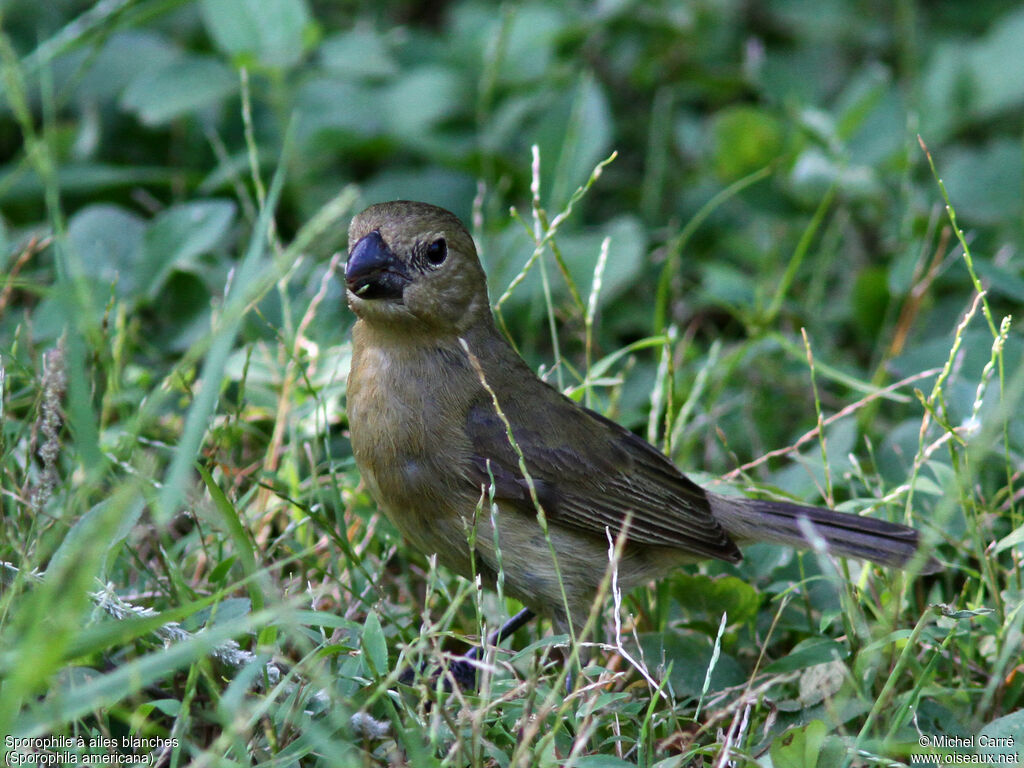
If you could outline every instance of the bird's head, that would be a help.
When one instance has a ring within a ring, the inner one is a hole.
[[[413,332],[418,329],[459,334],[490,313],[485,277],[471,236],[456,216],[444,209],[420,202],[394,201],[371,206],[353,218],[349,230],[349,257],[345,272],[348,302],[353,312],[368,324]]]

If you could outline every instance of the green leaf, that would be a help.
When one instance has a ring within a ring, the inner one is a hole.
[[[831,639],[821,638],[811,638],[797,644],[793,650],[786,656],[770,664],[763,669],[764,674],[780,674],[797,670],[801,670],[814,665],[827,663],[849,657],[849,649],[844,645]]]
[[[144,499],[140,495],[130,499],[112,497],[101,501],[82,516],[69,530],[51,559],[48,567],[57,570],[65,566],[65,561],[74,562],[82,562],[87,559],[86,551],[101,551],[107,555],[105,559],[110,560],[112,551],[130,534],[144,509]],[[96,575],[100,580],[105,579],[105,571]]]
[[[682,768],[689,757],[685,755],[675,755],[663,759],[652,765],[651,768]]]
[[[672,631],[663,633],[652,633],[641,635],[640,639],[644,660],[653,673],[663,665],[666,669],[671,665],[670,683],[677,697],[689,696],[698,697],[703,691],[708,669],[713,659],[713,643],[710,637],[690,632],[684,633]],[[710,680],[709,691],[718,691],[730,686],[741,684],[746,678],[746,672],[733,657],[725,653],[719,653]]]
[[[643,266],[647,247],[647,236],[640,219],[630,215],[623,215],[612,219],[601,227],[599,231],[559,239],[566,261],[577,285],[585,297],[592,282],[594,270],[604,238],[609,238],[609,254],[603,277],[602,296],[611,299],[634,286]]]
[[[162,287],[171,270],[185,270],[196,265],[196,258],[214,248],[228,231],[234,220],[236,207],[233,202],[225,200],[197,200],[184,204],[174,206],[165,211],[149,225],[144,237],[144,256],[148,279],[144,286],[145,293],[152,299]]]
[[[177,699],[159,699],[148,702],[139,707],[139,711],[145,714],[149,709],[155,709],[170,717],[177,717],[182,707],[182,702]]]
[[[993,25],[989,33],[975,44],[968,57],[974,87],[972,113],[978,117],[985,117],[1024,106],[1024,90],[1020,87],[1024,79],[1024,47],[1020,44],[1024,36],[1024,9],[1018,9],[1003,17]]]
[[[688,614],[717,626],[723,612],[727,613],[729,625],[743,624],[756,616],[761,599],[754,588],[739,578],[732,576],[713,578],[703,575],[689,575],[677,572],[672,578],[672,596]]]
[[[178,55],[178,51],[170,40],[152,31],[140,30],[129,30],[112,35],[97,53],[86,50],[78,52],[89,64],[76,95],[80,98],[94,98],[107,101],[116,99],[135,77],[139,74],[141,61],[148,68],[172,62]]]
[[[546,153],[542,151],[542,169],[547,168],[547,177],[551,178],[552,163],[556,161],[548,204],[551,209],[562,209],[576,190],[587,182],[595,166],[610,153],[613,130],[613,121],[608,99],[602,87],[592,75],[584,74],[574,92],[569,95],[567,103],[549,111],[546,128],[548,145]]]
[[[890,300],[888,285],[888,271],[880,265],[872,265],[861,269],[855,280],[850,298],[850,309],[853,320],[864,337],[874,337],[878,335],[883,326]]]
[[[215,584],[219,584],[224,581],[232,566],[237,560],[237,555],[231,555],[217,564],[210,573],[208,579]]]
[[[470,91],[452,69],[430,64],[407,70],[383,95],[383,101],[378,107],[387,121],[390,134],[410,140],[416,140],[432,130],[441,121],[452,116],[463,109],[469,98]]]
[[[826,724],[818,719],[803,726],[791,729],[774,740],[769,751],[773,768],[816,768],[820,765],[824,768],[839,765],[846,751],[842,743],[836,737],[828,735]]]
[[[77,258],[85,276],[92,279],[101,287],[97,297],[100,308],[106,302],[101,298],[109,294],[109,285],[116,285],[117,295],[125,298],[132,297],[138,293],[143,274],[142,250],[145,224],[141,218],[117,206],[108,204],[99,204],[86,207],[73,216],[68,225],[68,236],[73,258]]]
[[[770,164],[782,150],[782,130],[778,119],[764,110],[747,106],[725,108],[716,114],[711,129],[714,148],[712,160],[716,175],[724,182],[731,182]]]
[[[348,82],[338,77],[316,77],[301,85],[295,99],[295,108],[298,134],[303,142],[308,144],[325,132],[331,132],[369,138],[381,134],[385,119],[379,104],[381,97],[380,88],[367,85]],[[319,151],[316,145],[307,150],[313,152]]]
[[[375,676],[382,676],[386,674],[388,669],[387,658],[387,644],[380,621],[376,611],[370,611],[365,619],[361,641],[361,645],[366,659],[369,672]]]
[[[410,199],[430,200],[443,207],[458,211],[471,209],[475,181],[468,174],[435,167],[429,167],[420,169],[407,168],[384,171],[361,185],[363,200]]]
[[[165,186],[181,176],[180,170],[148,166],[118,166],[100,163],[79,163],[69,162],[57,169],[57,181],[62,192],[94,195],[102,190],[141,185]],[[44,186],[36,171],[25,172],[17,169],[0,175],[0,201],[31,199],[41,198],[44,193]]]
[[[1019,710],[994,720],[987,725],[978,733],[976,740],[978,754],[983,755],[1000,756],[1006,758],[1013,757],[1019,761],[1024,747],[1024,710]]]
[[[271,68],[289,68],[300,61],[307,46],[312,40],[312,20],[304,0],[200,0],[200,11],[207,30],[219,48],[243,64],[259,63]]]
[[[802,152],[796,160],[790,174],[790,187],[795,196],[806,206],[813,207],[834,187],[846,198],[852,201],[865,202],[870,201],[879,202],[882,198],[882,189],[874,169],[864,165],[851,165],[833,159],[818,147],[814,146]]]
[[[986,288],[990,293],[999,294],[1020,302],[1024,302],[1024,279],[1018,270],[1009,269],[1004,266],[995,264],[993,261],[975,256],[974,261],[974,266],[977,273],[986,283]]]
[[[1018,139],[999,138],[979,147],[959,147],[937,157],[938,166],[952,203],[959,217],[976,222],[995,224],[1017,216],[1024,207],[1024,195],[1020,181],[1024,171],[1024,152]]]
[[[995,545],[994,552],[998,553],[1010,548],[1024,543],[1024,524],[1014,530],[1006,536],[999,540]]]
[[[200,375],[206,382],[220,382],[236,336],[241,326],[243,314],[261,287],[260,274],[267,268],[264,261],[272,212],[276,206],[283,181],[283,162],[272,179],[245,255],[237,267],[214,329],[210,346],[205,355]],[[219,389],[216,385],[200,388],[189,407],[183,428],[160,489],[155,511],[156,519],[167,519],[175,513],[184,496],[184,489],[191,474],[203,440],[217,406]]]
[[[513,7],[511,20],[505,32],[503,55],[499,65],[498,80],[504,83],[522,83],[541,78],[549,71],[557,38],[566,26],[565,9],[557,4],[537,3],[524,3]],[[481,10],[495,21],[495,25],[502,23],[482,5]],[[495,28],[491,34],[500,32]]]
[[[313,627],[321,627],[335,629],[360,630],[359,625],[353,621],[325,611],[297,610],[290,613],[290,619],[299,625]]]
[[[121,106],[125,109],[135,112],[143,123],[152,126],[160,125],[181,116],[218,102],[235,92],[238,87],[238,80],[234,72],[218,60],[208,57],[190,55],[180,57],[161,66],[145,68],[133,79],[122,96]]]
[[[702,303],[712,306],[725,308],[749,306],[753,304],[757,285],[754,275],[748,270],[742,270],[723,261],[717,262],[708,261],[700,265],[701,279],[700,299]]]
[[[578,758],[566,764],[579,768],[634,768],[635,764],[614,756],[608,755],[586,755]]]
[[[819,443],[815,440],[800,451],[800,459],[786,465],[771,474],[771,482],[775,487],[782,488],[800,498],[815,499],[826,484],[825,467]],[[829,469],[833,477],[840,475],[849,467],[849,454],[856,449],[859,432],[856,422],[852,420],[841,420],[826,427],[825,435],[827,440]]]
[[[922,83],[921,126],[920,132],[930,142],[945,138],[956,126],[965,122],[969,117],[974,88],[967,58],[964,54],[965,43],[961,40],[938,41],[933,48],[923,71]]]
[[[383,36],[368,25],[358,25],[354,28],[323,41],[319,48],[319,55],[326,69],[346,79],[362,77],[371,78],[382,78],[398,75],[399,69]]]
[[[211,311],[210,292],[200,278],[196,274],[188,272],[174,272],[164,282],[159,294],[160,300],[153,305],[165,323],[152,338],[153,345],[163,350],[180,353],[199,341],[209,332]],[[204,275],[208,280],[210,275]]]
[[[181,622],[183,628],[191,632],[195,632],[201,629],[224,624],[224,623],[239,620],[252,613],[252,604],[248,598],[226,598],[196,612]]]
[[[538,650],[545,648],[554,647],[568,644],[570,637],[566,634],[559,634],[555,635],[548,635],[522,648],[512,656],[511,661],[515,662],[521,659],[528,657]]]
[[[257,570],[257,558],[250,535],[242,520],[241,516],[235,506],[218,485],[208,470],[197,462],[196,468],[202,478],[213,502],[213,508],[218,514],[217,518],[229,534],[246,576],[252,576]],[[263,608],[263,595],[259,584],[251,580],[247,586],[252,604],[258,611]]]
[[[561,4],[534,2],[523,2],[503,6],[496,12],[496,7],[483,3],[463,3],[452,17],[451,31],[447,36],[452,50],[468,65],[473,66],[484,60],[493,59],[490,63],[496,83],[506,86],[520,86],[519,90],[531,83],[540,83],[546,74],[550,73],[559,36],[566,31],[568,14]]]

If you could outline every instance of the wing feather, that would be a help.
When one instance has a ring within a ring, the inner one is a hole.
[[[616,537],[629,519],[627,537],[637,543],[668,547],[735,562],[741,558],[739,550],[713,516],[706,492],[683,475],[666,457],[636,435],[595,412],[579,406],[543,384],[547,391],[519,413],[505,413],[515,426],[513,431],[548,521],[603,537],[606,527]],[[529,488],[505,428],[489,399],[482,399],[468,411],[467,431],[473,450],[470,479],[476,486],[493,484],[496,497],[527,512],[535,511]],[[552,430],[556,424],[572,425],[570,435],[552,435]],[[547,429],[530,428],[542,423]],[[516,400],[502,408],[515,407]]]

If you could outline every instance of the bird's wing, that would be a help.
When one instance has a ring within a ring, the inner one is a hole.
[[[548,522],[604,536],[606,528],[616,537],[626,525],[628,540],[643,544],[668,547],[734,562],[742,558],[738,549],[712,514],[706,492],[679,472],[666,457],[636,435],[599,414],[579,406],[544,384],[535,399],[517,398],[503,407]],[[535,505],[517,453],[489,397],[478,401],[467,413],[467,433],[473,449],[469,479],[479,486],[492,487],[496,498],[535,515]]]

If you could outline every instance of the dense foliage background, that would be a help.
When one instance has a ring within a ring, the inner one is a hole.
[[[0,7],[0,570],[0,736],[73,740],[14,743],[14,751],[186,763],[344,765],[901,765],[930,750],[1024,755],[1024,693],[1021,475],[1024,451],[1022,336],[1011,320],[1024,302],[1024,9],[1009,0],[764,2],[316,2],[300,0],[5,0]],[[697,479],[910,522],[923,530],[946,570],[922,579],[756,545],[740,567],[704,563],[623,601],[613,645],[599,651],[569,697],[545,626],[524,630],[489,662],[480,693],[446,693],[429,670],[514,610],[407,549],[369,499],[350,458],[344,402],[350,317],[338,277],[348,219],[366,204],[397,197],[449,206],[473,228],[500,320],[519,349],[551,382],[654,441]],[[396,680],[408,664],[427,666],[411,687]]]

